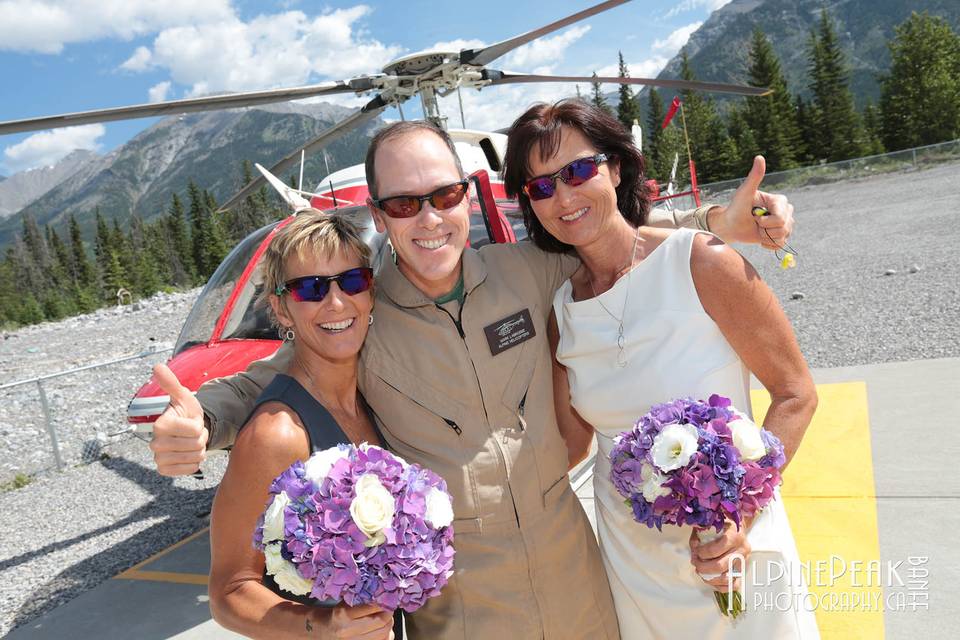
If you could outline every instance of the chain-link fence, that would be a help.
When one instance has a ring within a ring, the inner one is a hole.
[[[58,469],[98,459],[103,446],[122,438],[136,437],[126,420],[126,407],[138,387],[149,379],[153,364],[166,360],[173,346],[157,345],[140,353],[112,360],[0,385],[0,483],[6,483],[20,474],[32,474],[52,468]]]
[[[762,184],[763,191],[781,192],[804,186],[829,183],[893,172],[917,169],[960,160],[960,140],[953,141],[882,154],[776,172],[767,173]],[[718,195],[733,191],[743,182],[742,178],[700,185],[702,201],[718,201]]]

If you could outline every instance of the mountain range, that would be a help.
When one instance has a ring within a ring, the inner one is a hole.
[[[895,29],[915,11],[945,18],[955,31],[960,32],[960,0],[733,0],[716,11],[692,34],[684,47],[697,79],[719,82],[744,83],[747,79],[749,45],[753,29],[758,26],[766,35],[778,57],[789,89],[792,93],[810,97],[808,44],[812,30],[818,29],[823,9],[831,18],[850,71],[850,86],[857,106],[862,109],[868,102],[877,103],[880,93],[879,75],[887,71],[891,62],[887,43],[895,37]],[[680,55],[671,60],[657,77],[678,78],[680,71]]]
[[[135,213],[147,221],[165,213],[175,192],[185,200],[188,182],[192,179],[201,188],[209,190],[219,202],[229,198],[242,184],[242,161],[248,159],[269,166],[303,143],[351,113],[350,109],[325,103],[289,104],[168,117],[161,120],[109,154],[101,156],[88,152],[75,152],[52,168],[29,171],[12,176],[0,185],[0,207],[16,209],[17,213],[0,220],[0,247],[8,243],[21,231],[23,215],[31,215],[39,225],[51,224],[59,232],[65,231],[70,214],[75,216],[86,238],[92,237],[97,208],[107,220],[119,218],[121,223]],[[375,120],[363,127],[348,133],[327,147],[326,152],[308,159],[303,175],[316,177],[346,166],[362,162],[370,135],[383,121]],[[49,178],[46,190],[36,187],[39,196],[17,195],[28,201],[17,207],[2,196],[8,183],[31,184],[43,175]]]

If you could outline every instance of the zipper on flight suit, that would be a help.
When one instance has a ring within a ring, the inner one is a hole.
[[[528,391],[525,391],[518,408],[518,419],[519,427],[522,432],[526,431],[526,424],[524,416],[525,410],[525,403]]]
[[[459,317],[455,318],[447,309],[439,305],[435,305],[437,309],[443,311],[454,323],[460,337],[469,356],[469,349],[466,343],[464,331]],[[486,408],[482,389],[477,371],[472,356],[469,357],[474,372],[481,403],[484,413],[485,420],[489,423],[489,417]],[[465,292],[463,301],[460,305],[459,316],[462,316],[467,297]]]
[[[474,372],[485,420],[489,424],[489,416],[485,404],[482,388],[477,370],[468,346],[465,339],[465,334],[459,317],[455,318],[448,310],[439,305],[434,305],[439,309],[445,313],[453,321],[468,354]],[[496,447],[500,464],[502,464],[506,475],[507,488],[509,492],[516,522],[519,526],[519,514],[510,484],[507,462],[506,463],[505,455],[501,449],[498,441],[494,436],[493,441]],[[466,292],[460,306],[458,316],[462,316],[467,297]],[[521,403],[521,421],[522,421],[522,407],[525,402],[526,392]],[[457,430],[458,435],[461,431],[456,426],[450,425]],[[525,426],[525,422],[521,423]]]
[[[441,418],[446,422],[449,427],[455,431],[458,436],[462,435],[462,429],[452,420],[445,418]]]

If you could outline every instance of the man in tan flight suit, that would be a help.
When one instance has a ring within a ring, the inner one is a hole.
[[[619,633],[609,586],[589,522],[568,480],[569,453],[554,416],[551,357],[546,330],[554,292],[579,264],[573,258],[540,251],[529,242],[464,250],[469,228],[469,197],[449,209],[439,210],[425,197],[413,218],[391,218],[378,204],[393,195],[428,194],[464,179],[462,168],[448,134],[422,122],[401,122],[380,131],[373,140],[367,157],[367,180],[371,194],[369,205],[378,230],[388,232],[397,262],[387,260],[377,276],[374,317],[361,357],[359,384],[391,449],[407,460],[432,469],[447,480],[455,508],[455,574],[442,593],[406,619],[410,638],[448,639],[616,639]],[[205,415],[191,417],[189,429],[166,413],[155,424],[154,456],[162,474],[179,475],[196,470],[209,429],[209,448],[229,446],[258,394],[278,370],[285,370],[293,350],[283,346],[272,358],[254,363],[245,373],[205,384],[197,394]],[[705,228],[708,211],[711,223],[729,224],[736,215],[753,225],[748,212],[704,207],[681,215],[680,224]],[[773,206],[776,221],[789,225],[792,218],[784,199]],[[652,214],[650,223],[674,224],[669,213]]]

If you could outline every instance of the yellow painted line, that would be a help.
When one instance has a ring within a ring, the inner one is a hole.
[[[208,533],[210,527],[206,527],[159,552],[147,559],[114,576],[115,579],[123,579],[146,580],[195,584],[207,584],[207,576],[202,574],[177,573],[169,572],[145,571],[140,569],[152,562],[182,546]]]
[[[864,568],[880,562],[880,553],[866,386],[863,382],[846,383],[817,385],[819,406],[799,450],[785,473],[782,493],[802,563],[810,568],[808,586],[814,602],[818,603],[816,616],[822,639],[882,639],[884,635],[883,611],[879,608],[855,603],[883,603],[881,578],[868,579],[864,572],[855,575],[850,571],[835,579],[830,577],[826,568],[833,561],[836,573],[858,560]],[[765,390],[751,391],[754,416],[761,423],[769,405],[769,397]],[[817,575],[818,561],[826,570]]]
[[[128,570],[114,577],[117,579],[138,580],[164,582],[184,584],[203,585],[208,585],[208,576],[203,574],[195,574],[168,572],[152,571],[136,571]]]

